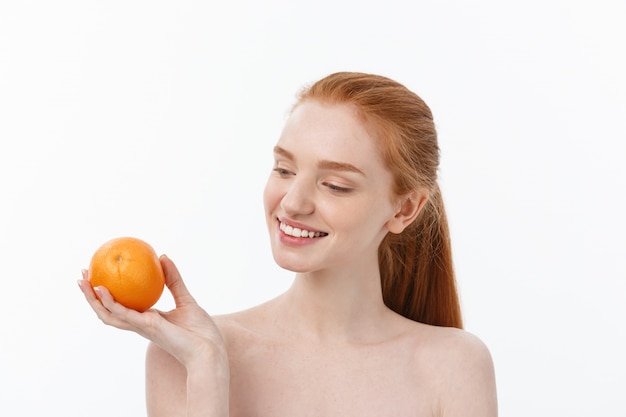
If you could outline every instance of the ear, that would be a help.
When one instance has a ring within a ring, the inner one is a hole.
[[[403,196],[398,199],[398,208],[393,218],[387,222],[387,229],[392,233],[399,234],[415,220],[426,203],[428,199],[429,194],[426,189],[420,189]]]

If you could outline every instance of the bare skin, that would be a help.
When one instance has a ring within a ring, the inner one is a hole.
[[[303,329],[294,316],[278,314],[280,310],[288,306],[288,293],[268,303],[237,314],[214,318],[225,338],[230,364],[230,416],[344,416],[497,416],[493,367],[488,351],[478,339],[461,330],[433,327],[410,321],[391,312],[385,313],[386,328],[374,329],[357,337],[339,333],[331,337]],[[152,344],[148,349],[147,363],[149,379],[163,381],[158,389],[148,390],[148,403],[153,402],[154,416],[177,416],[172,409],[162,413],[156,411],[178,403],[184,410],[185,396],[185,371],[176,360]]]
[[[209,315],[199,307],[187,289],[175,265],[169,258],[162,256],[160,260],[165,276],[165,283],[175,300],[176,308],[168,313],[152,309],[142,313],[127,308],[116,302],[105,287],[91,287],[87,270],[83,270],[83,279],[78,281],[78,285],[88,303],[103,323],[121,329],[135,332],[153,342],[149,351],[156,351],[152,346],[158,346],[158,352],[164,353],[167,360],[154,363],[164,379],[151,377],[153,361],[148,353],[147,375],[148,415],[161,415],[195,417],[224,417],[229,415],[229,372],[226,348],[219,330]],[[158,392],[162,396],[160,405],[149,398]],[[167,386],[175,390],[163,391]],[[172,398],[171,402],[162,400]]]
[[[140,314],[115,303],[104,288],[99,289],[102,302],[97,300],[86,279],[79,283],[86,297],[104,323],[128,330],[138,331],[151,340],[146,357],[146,388],[148,415],[152,417],[203,416],[378,416],[497,416],[497,409],[493,366],[488,350],[477,338],[461,330],[429,326],[407,320],[384,308],[380,309],[379,324],[368,320],[327,323],[325,332],[320,321],[315,328],[308,326],[292,304],[297,283],[285,294],[265,304],[242,312],[210,319],[188,294],[177,271],[168,258],[162,260],[169,286],[177,300],[176,315],[153,310]],[[188,351],[189,357],[176,358],[169,352]],[[168,323],[183,329],[172,333]],[[187,323],[198,322],[197,330]],[[180,348],[193,345],[196,349]]]
[[[91,307],[105,324],[136,332],[150,340],[146,360],[146,392],[149,417],[207,416],[256,417],[386,417],[399,416],[494,417],[497,411],[494,371],[489,352],[479,339],[463,330],[430,326],[409,320],[388,309],[383,302],[377,256],[378,247],[387,233],[400,233],[417,217],[429,194],[422,189],[403,196],[391,196],[392,177],[379,158],[377,144],[351,106],[304,102],[294,110],[274,151],[275,165],[264,192],[264,202],[273,255],[279,266],[296,272],[291,288],[276,298],[249,310],[212,318],[191,297],[171,259],[161,257],[167,285],[176,302],[176,309],[166,313],[151,310],[140,314],[116,303],[105,288],[97,288],[99,300],[86,279],[78,283]]]
[[[237,404],[231,404],[232,416],[266,415],[271,416],[444,416],[444,406],[453,398],[465,404],[459,415],[489,415],[486,404],[480,404],[475,414],[467,407],[468,400],[479,394],[471,389],[460,389],[465,398],[454,395],[451,391],[468,370],[474,374],[479,370],[466,367],[477,366],[485,373],[466,385],[484,388],[490,372],[488,356],[469,359],[469,355],[485,355],[482,345],[465,333],[449,329],[443,330],[409,321],[387,311],[380,319],[380,327],[374,325],[364,333],[349,336],[338,333],[331,337],[308,331],[291,331],[287,326],[268,326],[271,320],[260,321],[258,317],[271,316],[289,301],[280,298],[270,304],[227,319],[221,327],[227,335],[227,346],[231,356],[232,399],[237,398]],[[486,362],[479,365],[470,363],[468,359]],[[445,415],[456,415],[448,407]]]

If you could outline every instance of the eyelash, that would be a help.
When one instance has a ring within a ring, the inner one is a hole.
[[[348,193],[352,191],[352,189],[350,188],[343,187],[327,182],[321,183],[332,191],[339,193]],[[286,177],[294,174],[292,172],[286,169],[282,168],[275,168],[272,170],[282,177]]]
[[[325,182],[326,183],[322,183],[331,190],[335,192],[342,193],[348,193],[352,191],[352,189],[338,186],[334,184]]]
[[[273,171],[277,173],[281,176],[287,176],[291,174],[291,172],[286,169],[282,168],[274,168]]]

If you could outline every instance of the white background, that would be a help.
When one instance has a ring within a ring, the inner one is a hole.
[[[337,70],[377,72],[402,82],[425,99],[434,112],[442,150],[441,182],[450,218],[456,265],[467,329],[482,338],[494,354],[501,416],[626,416],[626,370],[624,333],[626,173],[626,6],[620,1],[355,1],[177,1],[6,1],[0,2],[0,415],[144,416],[143,361],[146,342],[137,335],[102,326],[85,302],[75,283],[97,246],[120,234],[140,237],[176,261],[195,296],[210,313],[225,313],[256,304],[278,294],[291,283],[291,274],[276,268],[269,252],[261,199],[263,185],[271,167],[271,151],[295,94],[303,85]],[[172,307],[168,293],[157,307]]]

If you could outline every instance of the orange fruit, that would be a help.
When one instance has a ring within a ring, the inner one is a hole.
[[[159,300],[164,288],[164,274],[159,260],[153,248],[147,243],[139,239],[131,237],[119,237],[106,242],[96,250],[92,257],[89,268],[89,280],[92,287],[103,286],[107,288],[116,301],[128,308],[142,312],[153,306]]]

